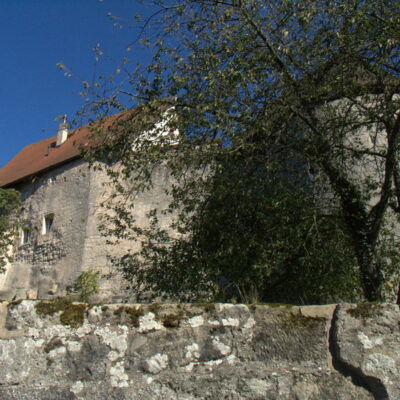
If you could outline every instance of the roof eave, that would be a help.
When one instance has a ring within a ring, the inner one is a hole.
[[[72,157],[55,164],[53,164],[49,167],[43,169],[19,178],[13,181],[3,184],[0,181],[0,188],[7,189],[22,183],[23,181],[28,180],[28,179],[38,175],[43,174],[58,167],[77,159],[82,158],[80,155],[76,155]]]

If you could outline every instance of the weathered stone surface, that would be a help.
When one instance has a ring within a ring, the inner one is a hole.
[[[269,306],[252,306],[223,304],[209,305],[185,305],[163,304],[141,305],[115,304],[91,306],[66,302],[50,303],[25,300],[19,303],[0,303],[0,399],[220,399],[327,399],[398,399],[399,361],[399,315],[396,306],[386,305],[364,320],[351,312],[357,306],[340,306],[332,320],[334,306],[313,307]],[[379,387],[357,385],[352,382],[357,374],[382,383]],[[343,373],[344,364],[352,370],[353,378]],[[332,367],[330,350],[335,348],[333,364],[338,369]],[[387,397],[381,397],[380,388],[386,391]]]
[[[82,271],[91,270],[100,272],[100,292],[95,301],[104,299],[115,302],[131,300],[135,300],[130,291],[126,291],[127,282],[123,280],[120,273],[112,267],[106,255],[126,254],[128,248],[133,249],[138,245],[132,242],[121,242],[119,246],[109,246],[105,237],[101,235],[98,227],[100,214],[104,211],[100,205],[109,196],[104,185],[108,180],[104,171],[89,168],[87,161],[76,159],[43,173],[31,180],[21,182],[15,187],[22,192],[23,208],[21,217],[30,229],[29,241],[25,244],[20,236],[16,241],[13,250],[13,263],[7,266],[5,274],[0,274],[0,300],[9,301],[28,298],[39,299],[65,296],[68,290]],[[148,226],[146,215],[152,208],[165,209],[169,203],[165,190],[171,186],[171,175],[165,166],[159,164],[153,171],[153,189],[137,195],[132,215],[140,226]],[[44,220],[47,215],[53,215],[53,222],[49,232],[44,233],[43,228]],[[168,226],[171,217],[167,215],[160,215],[160,223],[164,226]]]
[[[336,312],[334,337],[335,335],[336,354],[339,361],[346,367],[376,394],[376,399],[400,399],[400,315],[399,306],[392,304],[361,304],[357,305],[339,305]]]

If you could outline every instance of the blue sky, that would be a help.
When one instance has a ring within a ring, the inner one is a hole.
[[[75,112],[80,109],[83,99],[78,95],[82,88],[79,77],[90,82],[95,70],[95,55],[92,49],[98,42],[104,52],[118,60],[125,54],[125,50],[129,43],[138,36],[134,28],[127,26],[117,28],[106,14],[110,13],[132,20],[136,13],[150,13],[132,0],[0,0],[0,52],[2,56],[0,66],[0,169],[25,146],[36,141],[55,135],[59,122],[54,121],[56,117],[65,113],[72,118]],[[132,62],[149,60],[150,54],[144,50],[133,50],[128,54]],[[97,73],[104,72],[109,73],[117,66],[112,63],[104,64],[100,62],[96,67]],[[57,62],[62,62],[75,73],[68,79],[57,66]]]

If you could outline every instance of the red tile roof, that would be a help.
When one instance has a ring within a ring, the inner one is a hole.
[[[57,147],[56,144],[57,135],[29,145],[24,148],[7,164],[0,170],[0,187],[8,186],[28,177],[55,167],[65,163],[69,161],[80,157],[80,147],[88,143],[91,132],[88,126],[84,126],[68,133],[68,139],[61,145]],[[103,125],[107,128],[123,114],[117,114],[106,119]]]
[[[68,135],[67,141],[57,148],[56,143],[57,136],[52,137],[29,145],[22,149],[4,168],[0,170],[0,188],[16,182],[24,178],[63,163],[69,160],[79,157],[80,152],[79,145],[83,143],[89,134],[89,129],[81,129],[73,135]],[[73,145],[75,141],[77,145]]]
[[[91,140],[91,130],[88,125],[77,129],[68,133],[68,138],[63,144],[57,147],[56,145],[57,135],[29,145],[24,148],[7,164],[0,171],[0,187],[10,186],[28,177],[45,171],[80,157],[80,147],[87,145],[90,141],[92,145],[97,139]],[[112,137],[116,138],[119,134],[118,121],[128,121],[132,122],[131,128],[133,132],[138,132],[142,130],[141,116],[145,114],[139,107],[127,111],[110,116],[100,122],[96,122],[95,125],[102,124],[103,128],[110,133]],[[157,110],[162,113],[171,106],[170,101],[166,99]],[[107,140],[111,140],[109,136]]]

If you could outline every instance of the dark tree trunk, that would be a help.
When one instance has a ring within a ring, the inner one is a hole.
[[[356,248],[356,253],[361,275],[361,280],[363,288],[364,295],[368,301],[382,301],[382,291],[383,279],[381,266],[379,264],[371,253],[369,246],[358,245]]]
[[[360,269],[361,281],[365,298],[369,301],[382,301],[382,288],[383,282],[382,269],[374,254],[377,240],[383,218],[383,213],[374,219],[374,225],[370,221],[371,217],[366,210],[366,205],[362,199],[361,192],[357,185],[351,182],[343,172],[336,168],[328,157],[323,160],[322,166],[329,179],[336,194],[338,194],[341,201],[345,222],[352,237],[355,252]]]

